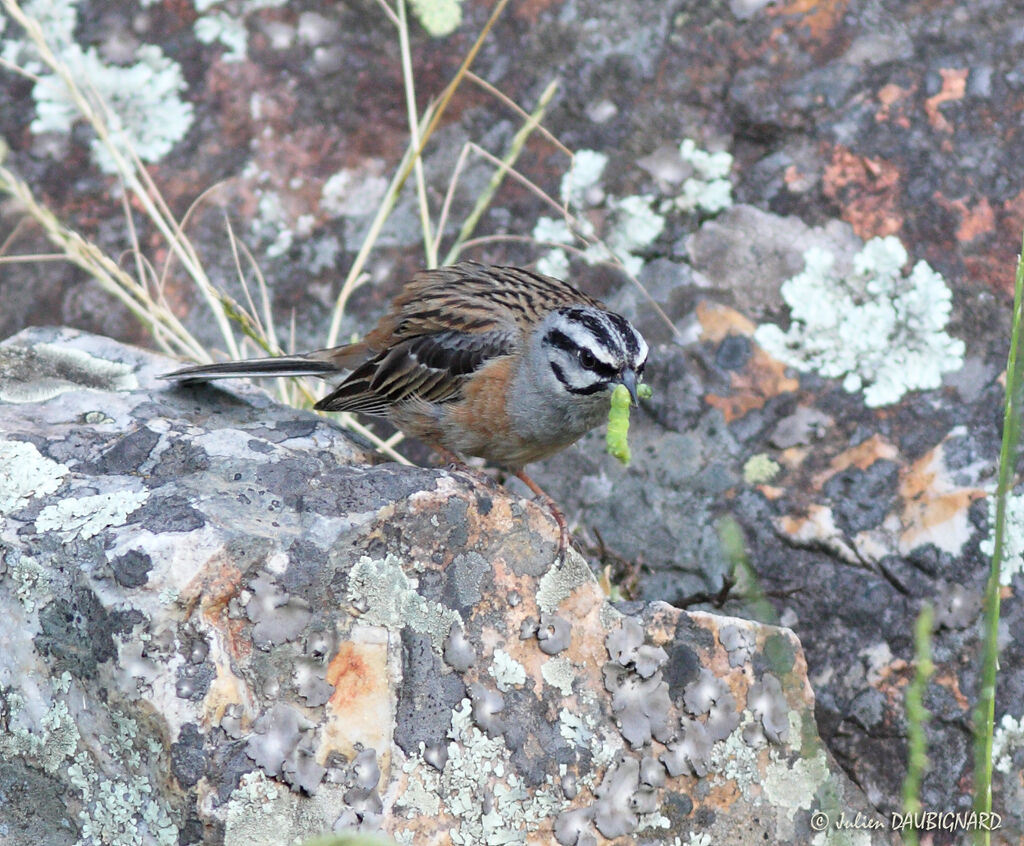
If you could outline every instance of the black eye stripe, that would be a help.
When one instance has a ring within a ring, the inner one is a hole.
[[[545,336],[545,342],[554,347],[562,350],[573,355],[579,349],[579,345],[563,332],[557,329],[552,329]]]
[[[592,363],[586,363],[580,358],[580,363],[583,368],[599,376],[603,379],[607,379],[614,378],[617,374],[618,370],[613,366],[600,361],[591,355]]]
[[[568,392],[579,395],[588,395],[603,391],[607,389],[606,383],[602,381],[580,387],[571,385],[566,378],[565,374],[561,367],[555,362],[550,362],[550,366],[555,376],[562,385]]]

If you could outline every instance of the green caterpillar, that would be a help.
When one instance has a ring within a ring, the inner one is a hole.
[[[608,453],[624,464],[628,466],[631,460],[631,453],[628,443],[629,418],[631,402],[631,397],[627,388],[623,385],[617,385],[612,394],[606,434],[606,449]],[[650,386],[642,384],[637,387],[637,394],[640,399],[648,399],[652,394]]]

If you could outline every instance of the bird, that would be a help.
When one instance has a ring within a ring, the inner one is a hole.
[[[523,470],[524,466],[563,450],[608,417],[611,390],[624,384],[635,406],[650,348],[641,334],[627,319],[565,281],[520,267],[487,265],[468,261],[418,272],[403,286],[377,324],[361,341],[302,354],[191,366],[166,374],[163,379],[197,381],[236,377],[329,376],[348,373],[338,386],[315,404],[314,409],[331,412],[346,411],[386,418],[402,432],[430,446],[464,469],[463,457],[474,456],[513,473],[548,504],[560,530],[560,558],[569,542],[565,518],[558,506]]]

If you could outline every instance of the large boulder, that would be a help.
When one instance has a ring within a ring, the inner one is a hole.
[[[802,649],[791,631],[706,613],[687,613],[662,603],[612,605],[576,552],[557,562],[558,531],[546,509],[465,473],[380,463],[366,447],[327,419],[276,404],[247,385],[177,387],[155,379],[173,364],[157,355],[78,331],[35,328],[0,344],[0,826],[11,844],[284,844],[329,830],[381,829],[401,843],[833,843],[872,844],[898,841],[829,756],[818,738]]]

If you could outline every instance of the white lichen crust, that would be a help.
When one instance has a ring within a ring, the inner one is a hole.
[[[1024,495],[1009,494],[1006,501],[1006,527],[1003,541],[1000,580],[1001,585],[1009,585],[1014,576],[1024,572]],[[991,495],[988,499],[988,512],[990,531],[989,536],[981,541],[979,548],[982,553],[991,558],[995,550],[996,499]]]
[[[194,117],[192,104],[182,98],[186,86],[181,67],[154,45],[140,45],[135,52],[135,63],[127,66],[114,65],[103,60],[95,46],[84,48],[73,40],[77,20],[77,0],[58,0],[51,2],[38,1],[24,4],[26,15],[37,21],[51,51],[87,98],[99,98],[103,105],[99,110],[106,120],[109,136],[107,140],[95,138],[91,145],[93,160],[105,173],[118,174],[121,168],[110,151],[110,145],[129,163],[135,154],[144,162],[159,162],[189,130]],[[32,74],[36,81],[32,96],[36,103],[36,114],[30,129],[37,134],[50,132],[69,133],[73,125],[83,117],[81,108],[62,75],[43,62],[38,51],[27,37],[16,38],[12,26],[0,47],[0,57]]]
[[[848,393],[863,390],[865,403],[872,408],[896,403],[909,391],[939,388],[943,375],[961,368],[966,345],[946,332],[951,310],[951,292],[944,279],[924,261],[918,261],[906,277],[900,272],[909,257],[898,239],[891,236],[869,240],[854,259],[852,272],[842,275],[835,270],[835,257],[827,250],[815,247],[804,252],[805,271],[783,283],[781,292],[792,313],[788,332],[771,323],[757,328],[754,339],[770,354],[800,371],[814,371],[828,378],[841,378]]]

